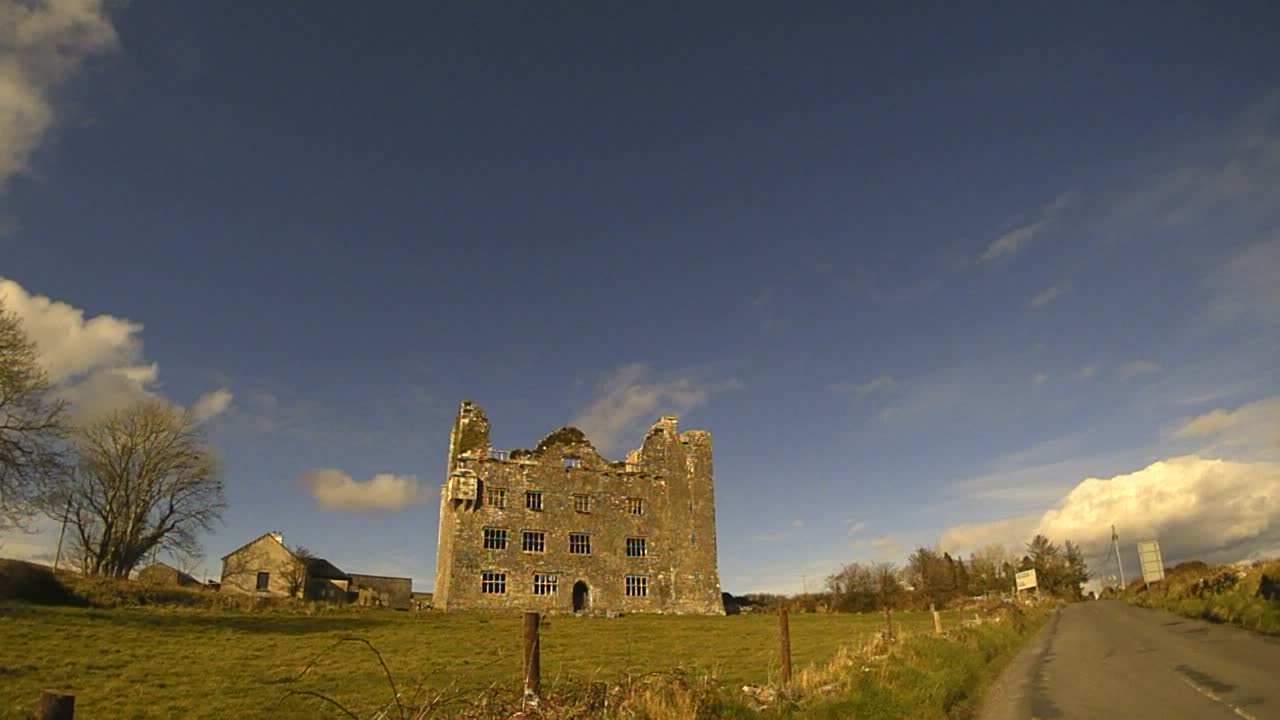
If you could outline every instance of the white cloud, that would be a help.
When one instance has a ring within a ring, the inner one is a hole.
[[[303,474],[299,479],[300,484],[307,488],[320,506],[328,510],[361,512],[374,511],[401,511],[412,505],[427,501],[434,495],[433,489],[422,483],[414,475],[376,474],[368,481],[357,481],[341,470],[329,468],[313,470]]]
[[[1015,228],[1006,232],[991,242],[980,257],[981,261],[990,262],[1008,259],[1018,252],[1023,246],[1030,242],[1054,219],[1057,214],[1070,201],[1071,193],[1063,193],[1043,208],[1039,218],[1035,221]]]
[[[1071,540],[1080,544],[1088,557],[1104,555],[1113,523],[1129,543],[1148,538],[1159,539],[1166,564],[1197,558],[1212,562],[1255,557],[1280,547],[1280,463],[1225,461],[1189,455],[1156,462],[1140,470],[1104,479],[1089,478],[1076,485],[1054,508],[1044,512],[989,523],[955,526],[942,534],[941,544],[945,549],[964,550],[990,543],[1020,545],[1038,531],[1056,541]]]
[[[800,519],[794,519],[791,524],[793,528],[803,528],[805,525],[804,521]]]
[[[847,533],[850,537],[856,535],[862,532],[866,527],[866,523],[863,521],[850,521],[848,524]]]
[[[596,399],[571,423],[584,432],[596,448],[605,454],[617,450],[625,437],[639,436],[641,423],[656,421],[659,416],[668,414],[679,416],[706,403],[713,391],[737,389],[741,385],[735,380],[730,380],[710,388],[698,388],[691,378],[677,378],[665,381],[648,381],[649,369],[644,364],[632,363],[622,367],[599,382],[596,388]]]
[[[850,383],[846,382],[832,383],[826,387],[829,392],[841,394],[852,394],[858,399],[862,399],[874,393],[892,388],[895,382],[892,376],[883,375],[863,383]]]
[[[224,412],[229,408],[233,400],[233,395],[227,388],[221,388],[212,392],[201,395],[192,407],[191,412],[197,422],[203,423]]]
[[[1034,310],[1039,309],[1059,297],[1065,291],[1058,285],[1054,285],[1044,290],[1043,290],[1032,297],[1029,302],[1029,307]]]
[[[28,169],[30,157],[54,122],[53,92],[75,74],[86,58],[109,51],[117,46],[117,37],[100,0],[37,0],[30,2],[0,1],[0,192],[4,189],[10,178]]]
[[[1097,366],[1084,366],[1078,371],[1077,376],[1080,380],[1089,380],[1097,373]]]
[[[15,281],[0,277],[0,303],[21,318],[27,334],[39,348],[41,361],[53,383],[60,383],[104,367],[120,367],[139,364],[142,357],[141,324],[106,314],[86,319],[84,310],[45,296],[32,294]]]
[[[1263,459],[1280,458],[1280,397],[1271,397],[1243,405],[1234,410],[1216,409],[1198,416],[1183,419],[1171,433],[1173,437],[1181,439],[1204,439],[1212,444],[1202,449],[1201,453],[1235,453],[1249,459]]]
[[[46,370],[58,393],[69,402],[73,420],[84,420],[144,400],[156,399],[159,382],[159,366],[145,360],[141,335],[143,324],[104,313],[87,318],[85,310],[45,296],[31,293],[15,281],[0,277],[0,304],[19,318],[26,333],[36,345],[40,363]],[[204,411],[213,410],[221,397],[206,397]]]
[[[1159,364],[1145,359],[1139,359],[1128,363],[1120,367],[1117,371],[1118,376],[1123,380],[1129,380],[1140,376],[1159,372],[1162,368]]]
[[[1031,380],[1032,384],[1039,386],[1045,384],[1049,380],[1049,376],[1043,372],[1038,372],[1032,375]]]

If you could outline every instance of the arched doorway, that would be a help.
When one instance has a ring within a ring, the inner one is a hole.
[[[588,609],[589,601],[589,587],[584,581],[580,580],[574,584],[572,592],[573,612],[580,612]]]

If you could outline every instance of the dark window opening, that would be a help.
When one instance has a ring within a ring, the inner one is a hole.
[[[270,573],[268,572],[258,572],[256,582],[256,590],[261,591],[268,590]]]

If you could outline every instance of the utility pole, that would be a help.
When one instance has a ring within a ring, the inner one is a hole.
[[[1118,536],[1114,525],[1112,525],[1112,537],[1113,547],[1116,554],[1120,577],[1120,590],[1125,590],[1126,584],[1120,552],[1120,548],[1118,542]]]

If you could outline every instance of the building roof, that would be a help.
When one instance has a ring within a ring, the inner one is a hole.
[[[325,559],[321,558],[309,558],[307,561],[307,572],[310,577],[323,579],[346,580],[350,580],[349,576],[337,567]]]

